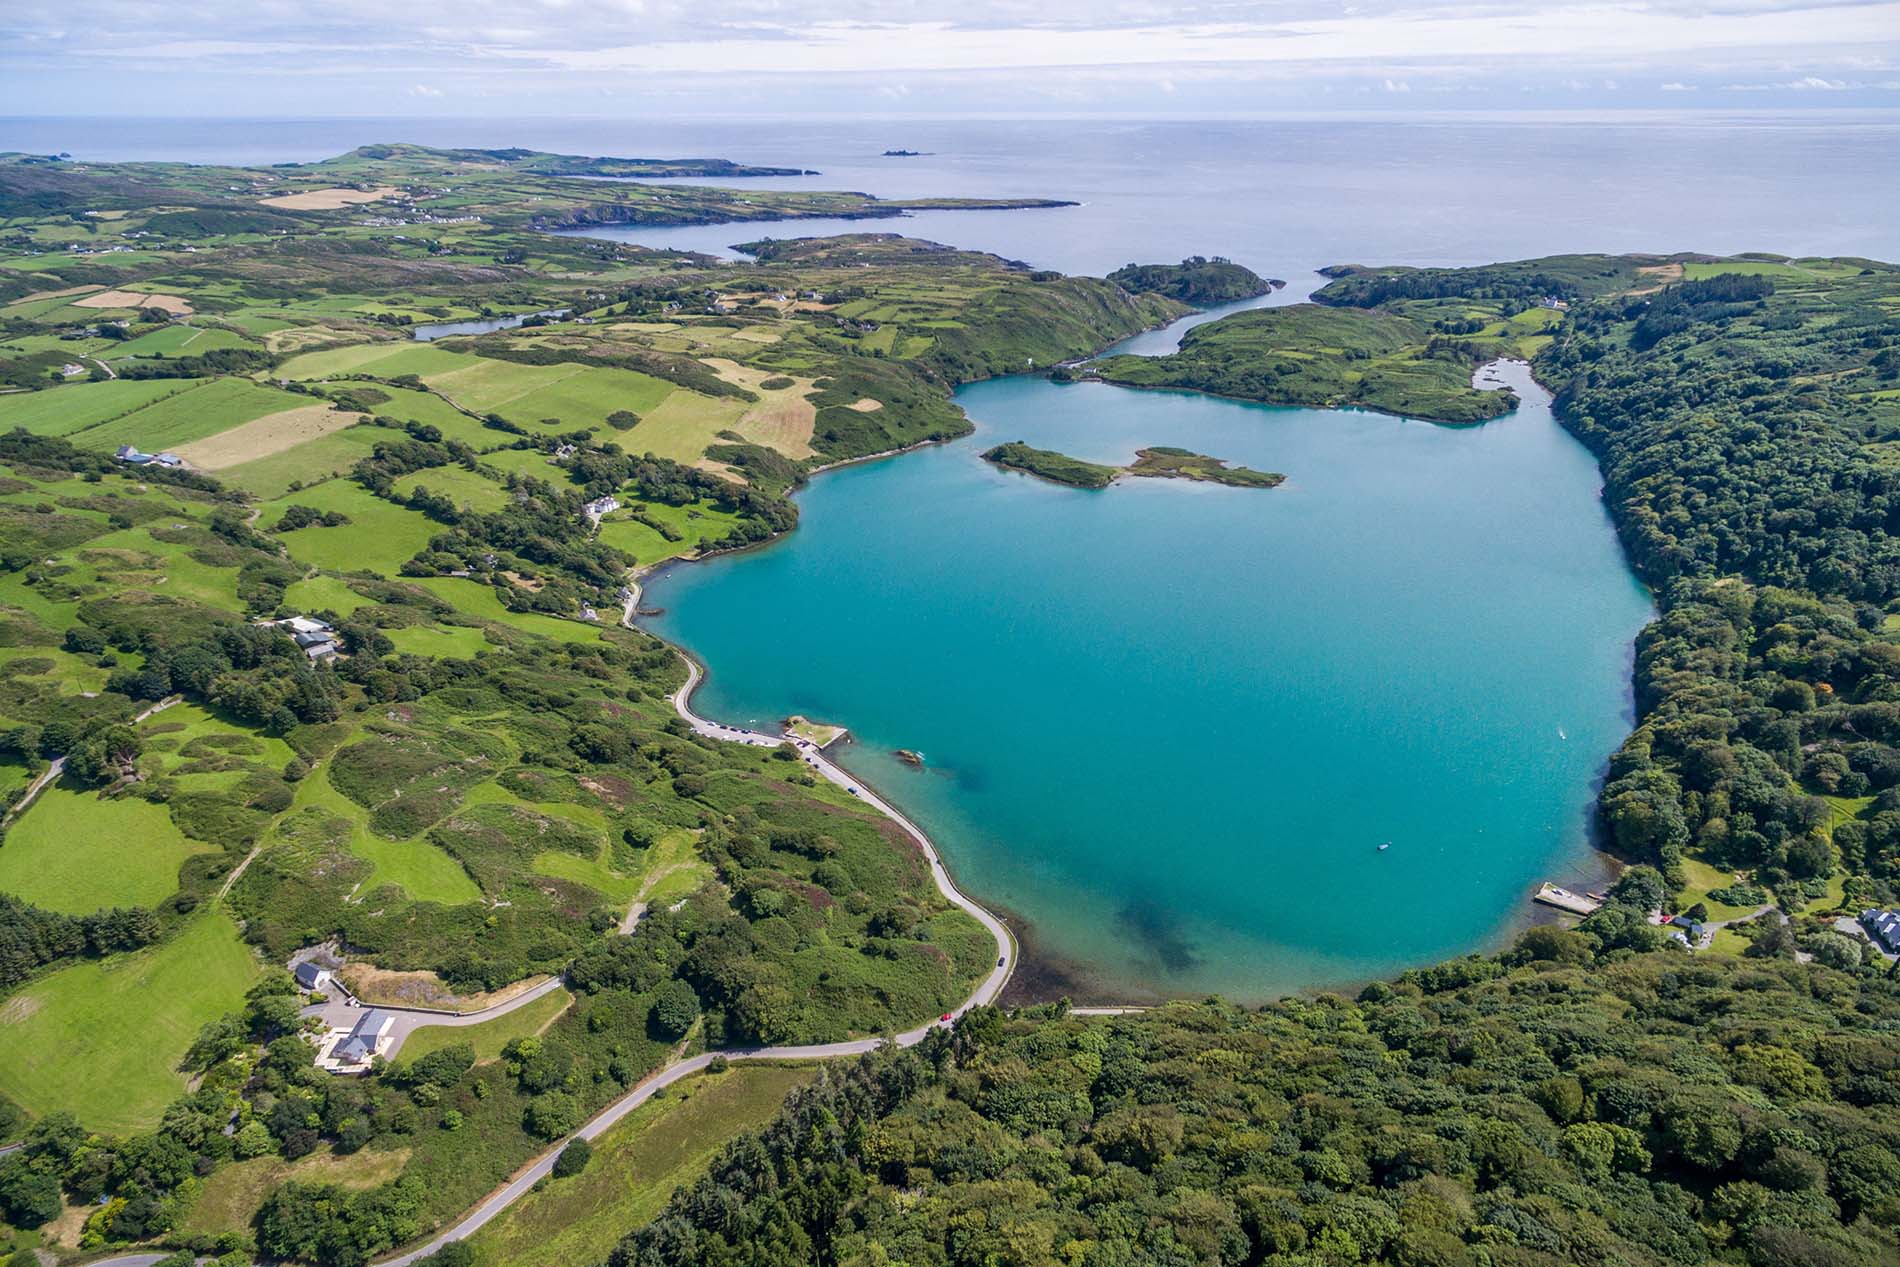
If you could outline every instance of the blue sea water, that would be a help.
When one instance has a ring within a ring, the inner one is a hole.
[[[721,720],[767,723],[794,711],[850,725],[858,740],[843,758],[931,831],[963,885],[1027,926],[1043,985],[1103,999],[1217,990],[1245,999],[1351,980],[1490,943],[1521,918],[1534,880],[1590,873],[1589,808],[1605,760],[1631,724],[1630,643],[1650,610],[1601,509],[1595,465],[1519,373],[1522,409],[1478,428],[1454,429],[1355,411],[1315,411],[1017,378],[959,390],[979,434],[958,443],[820,475],[801,495],[801,529],[769,548],[670,571],[649,588],[656,630],[690,648],[711,670],[698,707]],[[732,242],[821,231],[896,230],[1070,271],[1218,253],[1290,282],[1274,303],[1301,297],[1329,262],[1465,264],[1571,250],[1768,251],[1900,258],[1900,126],[1892,113],[1779,115],[1477,116],[1236,121],[0,120],[0,148],[230,163],[310,159],[385,140],[657,156],[705,155],[821,169],[822,175],[735,185],[1073,199],[1080,205],[1041,212],[931,212],[897,221],[610,230],[610,236],[727,254]],[[1112,462],[1147,444],[1176,444],[1291,477],[1271,492],[1138,480],[1093,493],[1054,487],[980,461],[983,447],[1010,438]],[[1179,329],[1131,339],[1127,351],[1166,352]],[[900,746],[926,755],[921,773],[894,760]]]
[[[1534,880],[1585,866],[1592,781],[1629,726],[1629,646],[1650,605],[1624,564],[1600,503],[1592,458],[1555,424],[1538,389],[1517,373],[1526,406],[1482,428],[1451,429],[1363,412],[1274,408],[1194,396],[1009,377],[958,392],[979,434],[951,445],[824,474],[803,495],[800,531],[767,549],[671,571],[649,588],[654,630],[694,650],[711,668],[698,705],[711,717],[766,726],[793,712],[850,724],[858,741],[843,760],[923,822],[971,890],[1029,923],[1037,956],[1090,998],[1217,990],[1244,999],[1365,976],[1482,945],[1520,914]],[[1010,438],[1114,463],[1149,444],[1175,444],[1290,477],[1271,492],[1137,479],[1097,492],[1061,488],[982,462],[982,448]],[[890,755],[901,746],[925,754],[921,773]]]

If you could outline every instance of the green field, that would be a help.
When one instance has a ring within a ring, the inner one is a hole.
[[[183,356],[198,356],[215,349],[247,346],[246,341],[228,331],[179,323],[171,323],[118,345],[113,349],[109,359],[115,361],[139,357],[165,358]]]
[[[209,847],[184,838],[164,808],[133,796],[107,800],[92,792],[76,791],[63,782],[48,788],[8,831],[0,850],[0,889],[53,910],[80,915],[111,906],[154,906],[177,890],[179,868],[186,858]]]
[[[539,1033],[563,1013],[574,999],[565,989],[555,991],[502,1016],[471,1026],[427,1026],[415,1030],[404,1043],[396,1057],[408,1063],[431,1052],[460,1043],[468,1043],[474,1048],[478,1060],[498,1059],[503,1047],[514,1038]]]
[[[191,380],[160,379],[133,381],[127,380],[76,383],[41,391],[0,396],[0,429],[24,428],[36,434],[65,435],[146,406],[160,399],[198,389],[199,383]]]
[[[486,512],[498,509],[509,501],[509,493],[498,481],[460,466],[445,466],[419,471],[399,478],[393,487],[400,496],[407,497],[418,487],[425,487],[434,494],[448,497],[460,508]]]
[[[409,1149],[366,1149],[349,1155],[321,1151],[291,1162],[270,1154],[225,1165],[204,1180],[197,1200],[192,1204],[181,1229],[187,1235],[215,1236],[221,1233],[247,1233],[269,1189],[285,1181],[333,1184],[352,1190],[368,1189],[396,1179],[409,1155]]]
[[[558,418],[565,429],[601,426],[609,413],[625,409],[644,416],[676,392],[671,383],[633,371],[609,367],[581,367],[562,365],[548,368],[567,371],[562,377],[498,405],[477,408],[493,408],[511,420],[528,426],[546,418]]]
[[[357,461],[370,455],[375,442],[388,436],[388,431],[368,426],[354,426],[310,439],[287,450],[218,470],[217,476],[224,483],[247,490],[264,499],[273,499],[285,495],[293,483],[314,484],[347,474]]]
[[[132,954],[76,964],[27,985],[0,1008],[0,1092],[38,1115],[69,1109],[93,1129],[125,1132],[152,1128],[167,1104],[186,1090],[185,1078],[175,1068],[203,1024],[242,1006],[242,996],[260,972],[258,961],[227,918],[213,911],[197,917],[168,942]]]
[[[480,651],[491,649],[480,629],[448,626],[418,626],[384,631],[398,652],[440,658],[471,658]]]
[[[345,582],[333,576],[314,576],[296,582],[286,588],[285,604],[302,612],[332,610],[340,616],[346,616],[369,601],[351,590]]]
[[[464,367],[474,360],[417,342],[381,342],[350,346],[308,353],[292,358],[274,371],[277,376],[287,379],[315,380],[350,374],[364,374],[392,378],[412,373],[426,375]]]
[[[296,504],[347,514],[352,522],[338,527],[308,527],[280,535],[294,558],[322,569],[343,572],[370,570],[394,576],[403,563],[423,548],[442,529],[423,515],[377,497],[350,481],[336,480],[285,495],[265,508],[261,522],[267,529],[279,519],[287,505]]]
[[[579,642],[594,642],[600,639],[600,625],[535,613],[517,613],[504,606],[492,586],[465,578],[449,577],[410,578],[413,583],[429,590],[471,616],[504,624],[528,632],[564,641]],[[603,614],[606,621],[617,620],[617,614],[611,610]]]
[[[207,381],[190,391],[167,397],[118,419],[72,433],[73,442],[86,449],[108,451],[128,443],[147,452],[156,452],[205,438],[266,415],[308,405],[309,399],[239,378],[220,378]]]
[[[510,1267],[530,1263],[594,1263],[603,1261],[622,1236],[656,1217],[676,1189],[700,1177],[726,1142],[769,1121],[790,1093],[819,1076],[814,1066],[763,1066],[740,1064],[724,1072],[687,1080],[658,1094],[597,1139],[593,1158],[582,1174],[555,1180],[518,1202],[470,1239],[479,1267]]]

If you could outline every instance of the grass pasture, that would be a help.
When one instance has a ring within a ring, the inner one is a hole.
[[[0,889],[51,910],[82,915],[111,906],[154,906],[177,890],[179,868],[186,859],[210,847],[186,839],[173,823],[167,809],[136,797],[103,798],[95,793],[77,791],[62,781],[48,788],[12,826],[0,848]]]
[[[479,900],[481,892],[458,862],[437,846],[422,838],[392,841],[369,832],[365,811],[333,787],[327,766],[301,783],[291,812],[314,805],[351,822],[350,852],[371,863],[374,869],[358,888],[365,895],[384,885],[395,885],[413,900],[455,905]]]
[[[0,1091],[37,1115],[70,1109],[91,1129],[128,1132],[154,1127],[166,1105],[186,1090],[186,1080],[175,1067],[203,1025],[226,1012],[241,1009],[243,995],[260,973],[259,963],[226,916],[210,911],[193,920],[168,941],[131,954],[79,963],[32,982],[0,1005]]]
[[[451,577],[407,578],[452,604],[466,614],[546,637],[573,642],[594,642],[600,639],[600,625],[535,613],[518,613],[504,606],[493,587],[470,579]]]
[[[459,507],[484,512],[498,510],[509,502],[509,493],[498,481],[459,466],[444,466],[417,471],[399,478],[395,483],[395,492],[406,498],[418,487],[425,487],[435,494],[448,497]]]
[[[24,428],[34,434],[64,436],[134,411],[158,401],[195,389],[196,384],[189,380],[159,379],[76,383],[41,391],[0,396],[0,429]]]
[[[293,483],[311,485],[344,476],[357,461],[370,455],[376,439],[387,438],[387,432],[375,427],[351,426],[304,440],[292,447],[231,465],[217,472],[221,481],[247,490],[262,498],[273,499],[285,496]]]
[[[179,455],[194,466],[214,471],[261,461],[348,428],[365,419],[363,415],[338,410],[322,404],[307,404],[269,414],[178,448]]]
[[[818,1067],[740,1064],[720,1073],[686,1080],[660,1093],[595,1140],[593,1160],[581,1174],[553,1181],[515,1204],[470,1239],[478,1267],[508,1267],[530,1263],[584,1263],[604,1261],[620,1237],[652,1220],[678,1188],[699,1178],[726,1142],[769,1121],[791,1092],[819,1077]]]
[[[487,413],[490,409],[519,424],[534,425],[547,418],[559,419],[564,429],[602,426],[607,415],[617,410],[628,410],[644,416],[676,392],[672,384],[649,375],[614,367],[588,367],[565,364],[548,367],[516,366],[509,362],[488,362],[520,369],[554,370],[561,373],[523,395],[488,406],[473,406],[450,381],[461,379],[460,373],[432,382],[461,403]]]
[[[121,417],[69,434],[74,444],[97,451],[109,451],[127,443],[149,452],[173,449],[201,440],[262,417],[308,405],[308,399],[243,379],[221,378],[205,381],[190,390],[166,397]]]
[[[224,1232],[248,1233],[269,1190],[286,1181],[332,1184],[351,1190],[367,1189],[395,1180],[409,1156],[409,1149],[371,1149],[346,1155],[323,1151],[289,1162],[277,1156],[263,1156],[222,1166],[206,1179],[180,1230],[187,1235],[214,1236]]]
[[[497,1059],[508,1042],[517,1037],[539,1034],[557,1019],[572,1004],[573,996],[564,989],[559,989],[515,1010],[476,1025],[464,1026],[435,1025],[418,1028],[406,1040],[397,1055],[403,1061],[408,1062],[440,1049],[465,1042],[474,1047],[478,1061]]]
[[[281,535],[294,558],[326,570],[344,572],[368,569],[387,575],[396,575],[402,563],[420,551],[440,529],[423,515],[378,498],[350,481],[336,480],[285,495],[265,507],[260,523],[267,529],[274,525],[291,503],[347,514],[351,523],[336,527],[307,527]]]

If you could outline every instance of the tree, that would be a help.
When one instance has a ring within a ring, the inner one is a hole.
[[[567,1134],[576,1128],[582,1120],[582,1112],[578,1103],[571,1094],[559,1091],[550,1091],[533,1097],[524,1116],[524,1127],[531,1133],[543,1139],[551,1140]]]
[[[574,1138],[557,1157],[552,1167],[552,1174],[557,1178],[563,1178],[578,1174],[584,1170],[591,1159],[593,1152],[591,1145],[586,1139]]]
[[[672,978],[660,986],[649,1013],[649,1022],[654,1032],[665,1039],[676,1040],[685,1036],[698,1019],[700,1008],[698,997],[687,982]]]
[[[24,1158],[16,1154],[0,1163],[0,1212],[10,1224],[23,1228],[35,1228],[58,1217],[63,1207],[58,1180],[53,1176],[30,1168]]]

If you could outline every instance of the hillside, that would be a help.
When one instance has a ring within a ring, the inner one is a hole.
[[[1246,267],[1225,259],[1194,256],[1175,264],[1127,265],[1109,274],[1108,279],[1133,293],[1154,293],[1197,307],[1210,307],[1267,294],[1275,285]]]
[[[1252,1012],[1212,1002],[1181,1002],[1138,1016],[1078,1018],[1056,1008],[966,1015],[952,1037],[829,1072],[767,1129],[732,1146],[706,1177],[612,1254],[610,1267],[725,1267],[729,1264],[1254,1263],[1283,1267],[1349,1264],[1650,1267],[1657,1262],[1868,1267],[1900,1261],[1900,1120],[1892,1092],[1900,993],[1894,982],[1776,961],[1685,961],[1677,954],[1596,954],[1592,937],[1540,930],[1504,957],[1463,959],[1343,998],[1290,999]]]

